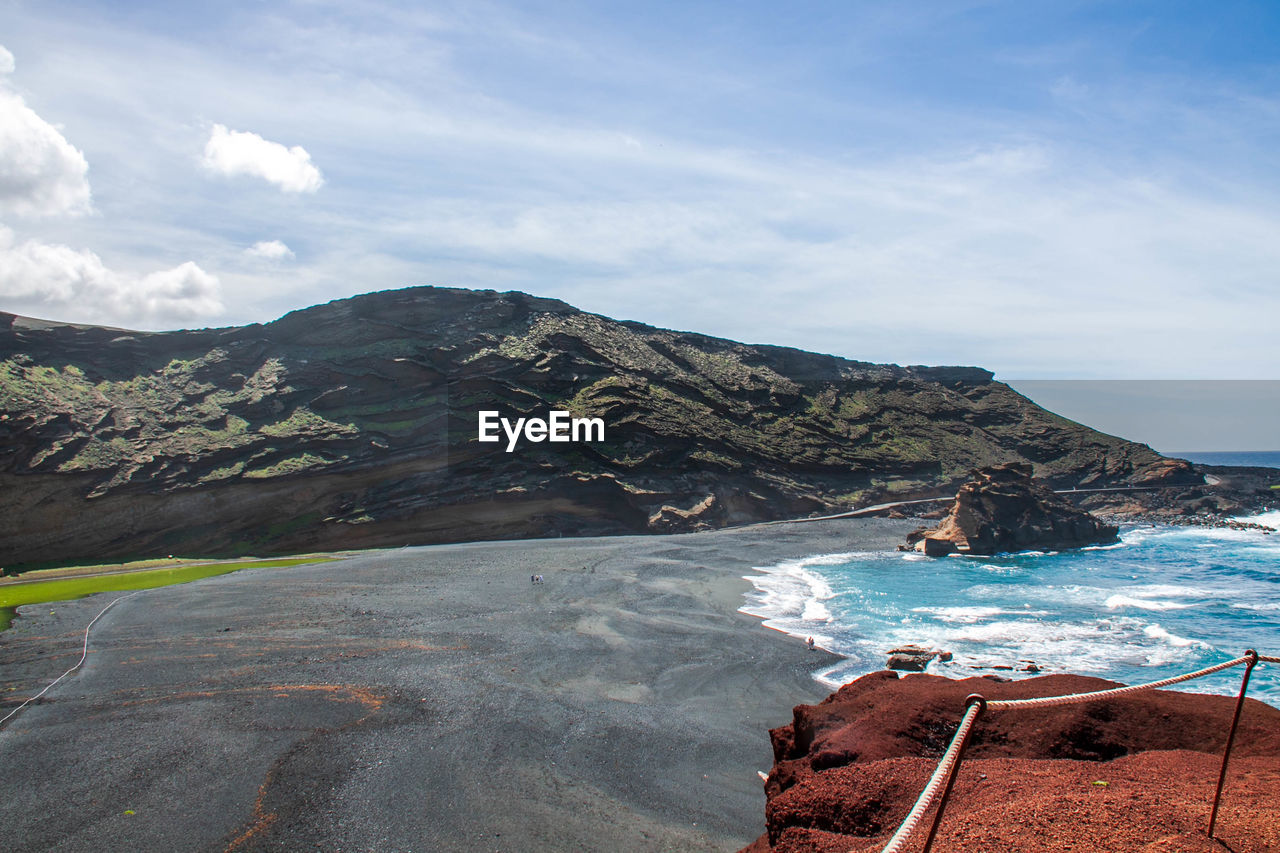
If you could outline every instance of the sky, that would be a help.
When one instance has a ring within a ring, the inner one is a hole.
[[[878,362],[983,365],[1005,379],[1277,379],[1280,352],[1280,5],[1273,2],[964,2],[487,2],[81,2],[0,0],[0,310],[51,319],[157,330],[264,322],[296,308],[371,291],[422,284],[527,291],[617,318]]]
[[[1164,455],[1201,451],[1219,452],[1264,451],[1276,452],[1280,447],[1277,425],[1280,421],[1280,380],[1012,380],[1012,388],[1053,412],[1106,433],[1145,443]],[[1223,464],[1259,464],[1255,461]]]

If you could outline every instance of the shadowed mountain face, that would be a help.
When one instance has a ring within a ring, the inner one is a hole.
[[[612,320],[526,294],[423,287],[371,294],[298,311],[269,324],[213,330],[148,333],[47,323],[0,313],[0,536],[6,565],[166,554],[260,553],[518,537],[678,530],[840,510],[885,500],[950,493],[973,467],[1008,461],[1030,462],[1037,475],[1064,486],[1197,481],[1189,466],[1045,412],[980,369],[879,366],[785,348],[757,346]],[[605,441],[592,443],[482,443],[477,440],[478,411],[497,410],[505,417],[546,416],[551,408],[604,419]]]

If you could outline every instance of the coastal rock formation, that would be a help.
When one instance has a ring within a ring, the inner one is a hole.
[[[910,672],[923,672],[927,667],[929,663],[936,659],[942,662],[951,661],[953,656],[951,652],[914,645],[906,645],[889,650],[886,669]]]
[[[1202,475],[1204,482],[1183,489],[1167,488],[1129,492],[1104,492],[1084,493],[1078,505],[1096,514],[1111,515],[1129,520],[1181,525],[1254,529],[1232,518],[1266,509],[1280,508],[1280,469],[1260,467],[1198,465],[1194,469]]]
[[[1119,529],[1078,508],[1043,484],[1034,480],[1032,466],[1024,463],[1005,463],[974,472],[974,478],[960,487],[950,512],[936,529],[917,531],[909,537],[908,544],[928,556],[942,556],[956,551],[981,555],[1029,549],[1061,549],[1114,542]]]
[[[119,559],[159,554],[238,555],[488,539],[685,530],[840,511],[852,507],[953,492],[974,467],[1010,460],[1033,463],[1037,475],[1059,485],[1108,486],[1145,482],[1197,484],[1203,480],[1188,464],[1047,413],[979,368],[877,365],[779,347],[758,346],[613,320],[525,294],[424,287],[369,294],[301,310],[266,325],[156,333],[54,323],[0,313],[0,542],[6,568],[54,561]],[[510,417],[545,417],[551,408],[605,420],[605,441],[589,443],[478,442],[478,411]]]
[[[988,712],[977,724],[934,848],[939,851],[994,849],[1059,851],[1104,850],[1119,853],[1220,850],[1204,833],[1221,754],[1234,707],[1234,698],[1165,691],[1150,691],[1081,705]],[[1012,682],[992,677],[952,680],[936,676],[882,671],[856,679],[817,705],[797,705],[791,724],[770,731],[776,761],[765,783],[767,834],[745,850],[757,853],[813,853],[880,850],[914,804],[956,728],[967,694],[980,693],[989,699],[1060,695],[1116,687],[1114,682],[1074,675],[1053,675]],[[1280,709],[1249,699],[1240,722],[1218,832],[1237,853],[1280,849]]]

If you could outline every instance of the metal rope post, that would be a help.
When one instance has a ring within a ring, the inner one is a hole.
[[[1251,674],[1260,657],[1256,650],[1250,649],[1245,652],[1246,666],[1236,704],[1233,717],[1225,747],[1211,812],[1208,830],[1208,836],[1213,839],[1219,807],[1220,800],[1226,777],[1229,761]]]
[[[955,760],[950,768],[942,795],[929,832],[923,847],[923,853],[929,853],[951,793],[954,781],[958,773],[959,766],[972,731],[972,725],[962,729],[962,734],[955,755]],[[971,694],[965,699],[966,711],[966,718],[970,708],[977,707],[973,715],[973,725],[986,709],[987,703],[985,698],[979,694]]]

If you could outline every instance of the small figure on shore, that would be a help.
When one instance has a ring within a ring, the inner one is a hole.
[[[531,584],[535,584],[538,582],[537,579],[537,575],[535,575],[531,574]]]
[[[811,651],[815,649],[815,641],[813,637],[809,636],[806,641],[807,648]]]
[[[542,584],[544,581],[543,575],[539,574],[534,576],[534,583],[538,584]]]

